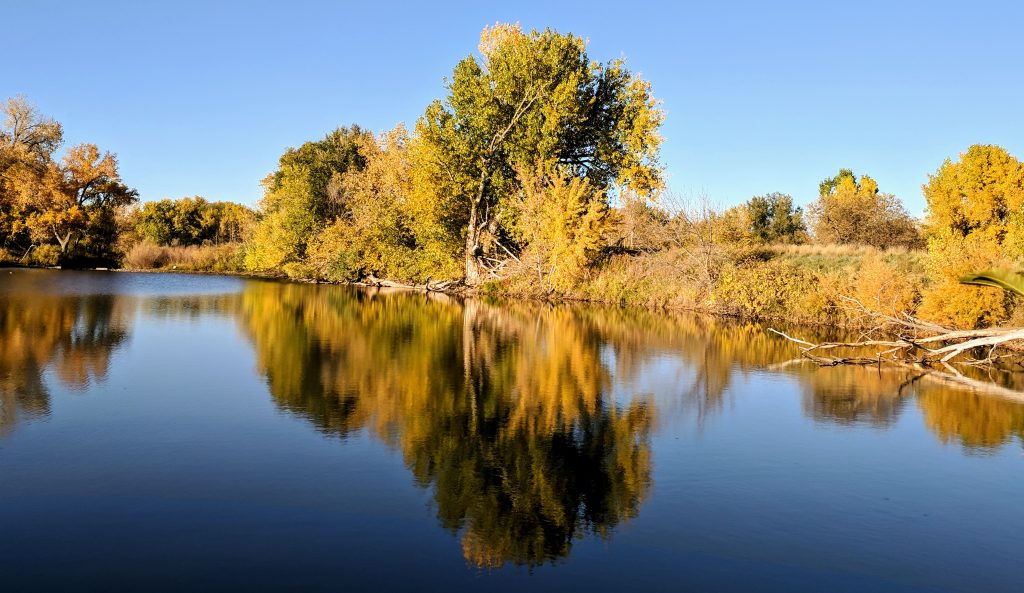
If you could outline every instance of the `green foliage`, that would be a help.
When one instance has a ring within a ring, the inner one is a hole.
[[[167,199],[145,203],[133,216],[136,235],[157,245],[200,245],[206,243],[226,243],[243,241],[248,235],[255,220],[255,212],[243,205],[230,202],[209,202],[200,196],[175,200]]]
[[[498,25],[482,32],[479,58],[470,55],[458,64],[448,84],[449,96],[431,104],[417,124],[412,154],[414,162],[413,206],[423,224],[416,231],[419,244],[441,243],[436,250],[456,258],[461,251],[465,257],[467,281],[479,281],[479,258],[509,233],[508,221],[516,216],[512,202],[518,194],[517,168],[558,165],[566,176],[586,178],[597,190],[606,190],[616,183],[646,193],[660,186],[661,176],[657,155],[661,140],[657,133],[662,117],[647,82],[627,70],[622,59],[603,64],[589,60],[583,39],[548,30],[526,33],[515,25]]]
[[[791,195],[774,192],[763,196],[756,196],[750,199],[745,205],[750,221],[750,232],[756,240],[762,243],[783,243],[796,244],[805,242],[807,238],[807,230],[804,222],[802,209],[798,207],[794,208]]]
[[[304,260],[306,256],[307,244],[332,218],[344,213],[344,202],[339,187],[341,177],[348,171],[357,171],[365,167],[365,157],[359,153],[359,147],[368,134],[356,126],[336,129],[320,141],[306,143],[297,149],[288,149],[280,159],[278,170],[266,178],[263,183],[265,191],[260,207],[262,217],[256,227],[246,255],[246,268],[257,271],[280,268],[286,263]]]

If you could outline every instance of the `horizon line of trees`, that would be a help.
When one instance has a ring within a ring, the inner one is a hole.
[[[248,271],[283,273],[293,277],[346,281],[375,277],[414,283],[459,279],[472,286],[511,287],[543,294],[571,294],[615,260],[665,252],[673,272],[708,289],[726,270],[769,257],[759,245],[815,243],[928,249],[928,281],[970,300],[950,284],[957,274],[1013,263],[1024,256],[1024,175],[1020,161],[996,145],[973,145],[955,162],[947,160],[923,187],[929,210],[922,222],[912,218],[895,195],[883,192],[872,178],[844,168],[820,183],[817,200],[802,209],[787,194],[769,193],[723,211],[704,204],[681,204],[666,192],[659,156],[663,112],[649,82],[628,69],[622,58],[603,62],[590,59],[584,39],[550,29],[525,31],[517,25],[499,24],[482,30],[478,51],[459,62],[445,84],[446,96],[430,103],[410,130],[401,124],[378,135],[352,124],[284,152],[275,171],[263,180],[264,193],[257,210],[197,197],[137,204],[138,194],[120,179],[115,156],[88,145],[70,148],[60,160],[54,156],[63,139],[61,124],[39,115],[24,99],[8,99],[0,142],[0,256],[16,260],[35,250],[34,263],[115,260],[135,241],[176,248],[207,245],[238,247],[237,265]],[[985,293],[986,305],[969,304],[979,319],[995,319],[996,296]]]

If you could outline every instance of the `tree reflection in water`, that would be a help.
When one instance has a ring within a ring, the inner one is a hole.
[[[737,377],[767,372],[793,377],[803,392],[804,412],[817,421],[890,427],[915,397],[929,427],[945,442],[958,441],[968,448],[997,446],[1021,434],[1023,406],[930,384],[911,373],[876,368],[844,367],[830,370],[792,362],[793,346],[755,324],[626,309],[460,300],[444,296],[264,283],[250,285],[241,298],[239,321],[256,346],[258,363],[280,408],[311,420],[321,431],[342,437],[365,429],[400,450],[419,484],[432,490],[440,524],[460,534],[465,558],[478,566],[495,567],[508,562],[532,566],[567,556],[575,539],[589,533],[607,538],[616,526],[636,515],[651,486],[650,438],[659,408],[681,406],[696,409],[698,421],[720,409]],[[638,390],[617,404],[611,396],[615,386],[641,384],[654,353],[689,371],[679,374],[669,394]]]
[[[258,367],[278,408],[308,420],[322,433],[343,439],[365,431],[400,451],[416,482],[431,492],[439,523],[460,537],[467,561],[486,568],[510,563],[533,566],[567,557],[574,542],[585,536],[610,537],[616,527],[636,516],[652,487],[651,437],[659,418],[691,413],[700,424],[723,408],[723,403],[763,375],[788,378],[801,393],[804,413],[817,422],[889,428],[903,415],[916,410],[939,440],[983,453],[1024,438],[1024,406],[926,381],[915,373],[869,367],[820,368],[793,359],[794,347],[757,324],[632,309],[463,300],[445,296],[249,281],[240,294],[153,296],[53,293],[34,286],[0,287],[0,436],[20,421],[49,414],[48,370],[66,387],[83,389],[107,375],[112,353],[125,344],[134,315],[192,321],[211,315],[234,318],[254,347]],[[1005,375],[999,381],[1020,390],[1020,375]]]
[[[606,397],[612,379],[599,351],[604,343],[594,327],[568,308],[496,306],[476,301],[461,303],[443,297],[380,293],[360,293],[339,289],[263,284],[243,295],[243,323],[256,345],[260,365],[280,406],[314,421],[322,430],[340,435],[366,429],[399,448],[419,484],[432,489],[440,523],[460,535],[467,560],[489,568],[509,562],[531,566],[567,556],[574,539],[586,533],[607,536],[616,525],[635,516],[650,487],[650,435],[655,410],[644,397],[619,406]]]
[[[103,381],[107,374],[112,353],[123,343],[128,334],[127,316],[119,309],[117,298],[111,295],[62,295],[9,290],[0,292],[0,437],[8,433],[21,421],[49,415],[50,394],[44,378],[46,370],[52,370],[65,387],[78,390],[86,389],[93,381]]]

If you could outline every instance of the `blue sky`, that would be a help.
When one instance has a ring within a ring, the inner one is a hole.
[[[146,200],[191,195],[255,203],[261,194],[258,181],[274,168],[281,151],[351,122],[375,130],[388,129],[401,120],[411,125],[429,101],[444,94],[443,80],[459,59],[475,50],[481,28],[496,22],[520,22],[525,28],[551,27],[590,39],[590,57],[601,61],[622,56],[651,82],[667,113],[663,158],[672,192],[684,195],[705,194],[724,207],[770,191],[787,192],[802,204],[814,199],[818,182],[844,166],[875,177],[882,190],[897,194],[915,215],[925,210],[920,187],[947,157],[955,157],[972,143],[996,143],[1024,159],[1024,3],[1010,2],[603,2],[434,2],[408,6],[384,2],[59,2],[2,0],[5,57],[0,60],[0,98],[22,93],[64,124],[69,144],[90,141],[119,154],[123,176]]]

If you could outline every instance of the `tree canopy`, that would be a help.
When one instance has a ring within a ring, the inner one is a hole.
[[[914,221],[894,195],[880,192],[876,181],[867,175],[857,178],[850,169],[841,169],[835,177],[825,179],[819,186],[819,199],[808,208],[816,240],[823,243],[865,245],[881,248],[900,246],[913,247],[921,243]]]
[[[754,238],[763,243],[800,243],[807,241],[807,230],[803,218],[803,210],[799,207],[794,208],[792,197],[786,194],[774,192],[763,196],[756,196],[750,199],[745,205],[750,222],[750,231]]]
[[[64,139],[60,124],[39,114],[33,106],[22,98],[8,99],[4,107],[4,124],[0,131],[0,234],[3,250],[23,253],[23,258],[34,250],[39,254],[34,261],[49,265],[78,258],[87,258],[111,261],[116,260],[115,245],[118,233],[117,216],[120,211],[138,201],[138,193],[121,180],[115,154],[101,152],[96,145],[86,143],[69,148],[59,161],[53,157]]]
[[[365,166],[365,159],[359,152],[359,144],[369,134],[355,125],[336,129],[318,141],[305,143],[297,149],[289,149],[280,157],[278,169],[263,181],[264,195],[260,203],[262,218],[255,228],[253,238],[245,257],[246,266],[252,270],[268,270],[304,260],[308,243],[338,212],[340,200],[339,186],[341,177],[348,170],[358,170]]]
[[[415,171],[412,197],[425,223],[421,240],[443,242],[442,251],[463,256],[467,281],[473,283],[481,280],[481,257],[497,250],[496,244],[507,239],[517,213],[511,205],[521,188],[516,169],[547,167],[561,176],[585,179],[599,191],[622,185],[639,192],[650,192],[662,185],[658,151],[662,140],[657,131],[663,117],[647,81],[630,72],[621,58],[602,64],[589,59],[584,39],[550,30],[525,32],[517,25],[497,25],[482,32],[478,56],[468,56],[457,65],[448,84],[448,97],[432,102],[418,122],[412,150]]]

